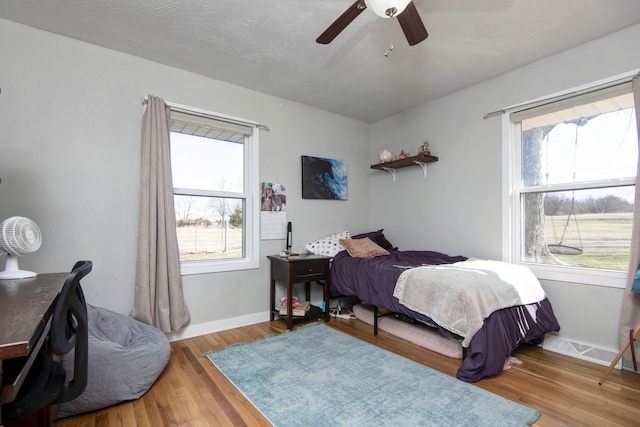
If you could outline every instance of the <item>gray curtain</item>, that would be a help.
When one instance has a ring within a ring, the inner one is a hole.
[[[636,185],[631,246],[629,271],[625,293],[621,318],[619,339],[622,347],[629,341],[629,331],[635,327],[640,321],[640,292],[636,292],[638,282],[634,288],[634,280],[640,264],[640,159],[639,159]],[[640,148],[640,73],[633,78],[632,83],[638,132],[638,144]],[[630,360],[630,351],[625,356],[625,360]]]
[[[190,320],[189,312],[184,300],[181,280],[172,184],[169,134],[170,118],[170,110],[161,98],[149,96],[142,123],[141,160],[141,176],[138,247],[134,306],[131,316],[145,323],[152,325],[165,332],[177,331],[184,327]]]

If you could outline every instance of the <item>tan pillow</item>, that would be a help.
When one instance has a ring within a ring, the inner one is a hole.
[[[358,258],[372,258],[378,256],[391,254],[387,250],[379,246],[367,237],[362,239],[341,239],[340,242],[348,252],[350,256]]]

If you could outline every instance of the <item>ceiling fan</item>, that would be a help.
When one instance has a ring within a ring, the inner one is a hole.
[[[336,37],[361,13],[367,8],[371,8],[375,14],[383,18],[397,18],[410,46],[414,46],[427,38],[428,34],[424,25],[412,0],[357,0],[324,31],[316,40],[317,43],[324,44],[328,44]]]

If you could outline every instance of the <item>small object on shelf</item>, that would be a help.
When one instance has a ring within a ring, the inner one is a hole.
[[[299,254],[297,253],[291,253],[291,250],[289,249],[282,251],[279,254],[280,257],[293,259],[297,259],[299,258]]]
[[[404,151],[405,150],[401,150],[400,154],[398,155],[398,159],[403,159],[407,156]]]
[[[430,150],[429,143],[426,139],[423,144],[419,147],[419,153],[421,154],[425,154],[429,155],[430,154]]]
[[[299,305],[299,302],[297,297],[293,296],[292,299],[293,308]],[[288,303],[288,301],[286,297],[284,297],[281,299],[281,303],[283,307],[286,307]]]
[[[308,311],[309,311],[310,307],[310,301],[305,301],[301,303],[297,303],[292,306],[292,316],[305,316]],[[279,310],[279,314],[283,316],[287,316],[287,306],[285,303]]]
[[[394,156],[392,152],[387,149],[386,149],[379,151],[379,157],[381,162],[388,162],[393,160]]]

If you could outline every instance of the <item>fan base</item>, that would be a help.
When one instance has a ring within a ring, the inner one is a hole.
[[[11,271],[4,271],[0,272],[0,280],[11,279],[20,279],[36,277],[37,273],[35,272],[23,270],[15,270]]]
[[[0,279],[20,279],[36,277],[37,273],[30,271],[22,270],[19,268],[18,261],[19,256],[8,252],[6,259],[5,267],[4,271],[0,272]]]

